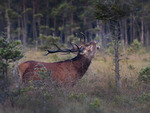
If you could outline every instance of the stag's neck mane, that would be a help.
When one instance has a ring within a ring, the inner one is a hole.
[[[71,59],[63,61],[57,62],[56,63],[70,62],[73,63],[78,63],[77,67],[78,66],[79,66],[83,65],[81,66],[85,65],[88,65],[89,67],[89,63],[90,64],[92,59],[90,59],[84,56],[85,55],[78,54],[77,56]],[[79,64],[80,64],[81,65],[79,65]]]
[[[84,56],[85,55],[78,54],[77,56],[69,60],[62,61],[60,62],[56,62],[58,63],[62,63],[66,62],[71,66],[72,66],[76,69],[77,73],[81,76],[79,78],[83,76],[87,70],[90,64],[92,59],[90,59]],[[68,68],[67,66],[66,68]]]
[[[85,55],[78,54],[78,55],[70,60],[77,62],[78,60],[78,62],[83,64],[90,63],[91,63],[91,60],[93,59],[90,59],[84,56]]]
[[[78,54],[75,58],[71,59],[76,63],[75,67],[76,66],[78,70],[79,71],[83,74],[86,72],[90,64],[92,59],[90,59],[86,57],[83,55]],[[82,76],[83,76],[83,75],[82,74]]]

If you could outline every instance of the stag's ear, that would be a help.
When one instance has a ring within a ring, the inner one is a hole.
[[[92,52],[93,48],[93,45],[90,45],[90,49]]]
[[[88,45],[90,46],[86,47],[87,52],[88,51],[92,51],[93,50],[93,46],[92,45]]]
[[[87,50],[85,49],[81,52],[80,53],[81,55],[85,55],[87,52]]]
[[[91,51],[90,47],[91,48],[90,44],[89,46],[85,47],[82,52],[80,52],[81,55],[85,55],[90,49]]]

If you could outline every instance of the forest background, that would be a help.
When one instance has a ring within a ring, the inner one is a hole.
[[[1,35],[5,36],[9,40],[22,40],[24,47],[29,46],[29,45],[33,47],[42,46],[45,48],[52,43],[59,40],[59,43],[66,43],[73,40],[77,33],[81,31],[86,35],[88,42],[94,39],[98,40],[103,48],[108,48],[108,44],[112,42],[112,38],[111,34],[112,32],[111,23],[105,22],[100,21],[95,19],[94,13],[95,5],[97,1],[95,0],[69,0],[71,1],[63,0],[46,0],[41,2],[40,0],[30,0],[32,1],[25,0],[19,1],[21,0],[0,0],[0,15],[1,13],[0,22],[0,27]],[[142,45],[149,49],[150,41],[149,37],[150,33],[149,29],[150,23],[149,24],[150,15],[149,0],[126,0],[121,3],[130,6],[130,11],[128,15],[123,18],[118,22],[120,38],[119,36],[122,46],[126,46],[131,44],[135,38],[136,39],[141,42]],[[103,2],[105,1],[100,1]]]

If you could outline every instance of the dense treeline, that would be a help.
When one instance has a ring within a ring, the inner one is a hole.
[[[107,48],[108,43],[112,41],[112,34],[111,36],[112,31],[111,24],[105,23],[94,18],[94,7],[97,1],[95,0],[43,0],[45,1],[37,0],[21,0],[23,1],[17,0],[0,0],[0,31],[1,35],[5,36],[8,40],[12,40],[21,39],[25,48],[26,44],[31,44],[37,47],[37,45],[43,45],[49,42],[58,41],[58,39],[60,43],[65,43],[72,40],[75,36],[75,32],[83,31],[87,37],[88,42],[93,39],[99,40],[99,41],[103,47]],[[127,45],[132,43],[134,39],[138,39],[148,49],[150,45],[150,25],[149,21],[150,17],[150,0],[132,0],[127,2],[122,1],[119,3],[130,6],[130,11],[127,16],[122,19],[118,22],[118,29],[121,42],[123,46]],[[48,39],[49,41],[44,42]],[[100,0],[103,2],[105,1]]]

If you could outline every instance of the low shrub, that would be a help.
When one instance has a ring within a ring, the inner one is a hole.
[[[139,73],[138,80],[141,81],[146,82],[150,82],[150,66],[146,67],[142,69],[141,70]]]

